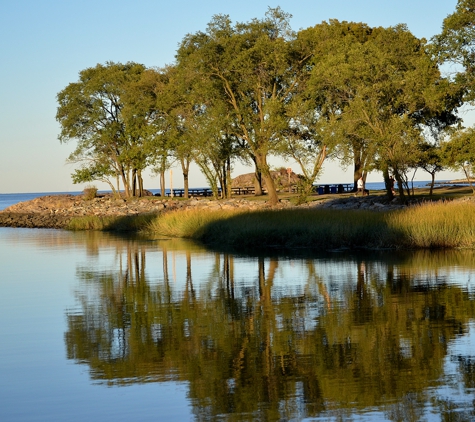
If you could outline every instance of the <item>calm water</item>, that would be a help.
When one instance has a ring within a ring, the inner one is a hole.
[[[145,240],[120,238],[101,233],[74,233],[66,231],[0,228],[0,421],[181,421],[185,420],[346,421],[467,421],[475,419],[475,253],[464,251],[451,252],[337,254],[315,257],[264,256],[260,257],[234,256],[205,250],[183,241],[160,239]]]

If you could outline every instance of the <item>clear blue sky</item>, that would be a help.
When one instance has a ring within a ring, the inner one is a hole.
[[[428,38],[440,32],[442,20],[455,10],[457,0],[313,0],[283,0],[279,1],[243,0],[234,3],[221,0],[183,1],[141,0],[1,0],[0,5],[0,193],[60,191],[81,191],[84,185],[73,185],[70,178],[73,167],[64,163],[74,145],[61,145],[57,139],[59,127],[55,119],[56,109],[56,94],[70,83],[77,81],[79,70],[109,61],[123,62],[132,61],[142,63],[147,66],[161,66],[173,62],[177,46],[185,34],[203,30],[214,14],[228,14],[233,21],[247,21],[253,18],[262,18],[269,7],[279,6],[292,16],[291,25],[294,30],[308,27],[332,18],[366,23],[372,26],[389,26],[404,22],[416,36]],[[321,182],[342,182],[351,180],[351,173],[343,173],[338,166],[327,164]],[[198,170],[194,169],[190,178],[191,186],[207,185]],[[158,179],[146,177],[145,188],[158,188]],[[173,187],[182,187],[180,172],[175,169]],[[238,167],[233,175],[247,170]],[[378,181],[380,176],[375,174],[373,180]]]

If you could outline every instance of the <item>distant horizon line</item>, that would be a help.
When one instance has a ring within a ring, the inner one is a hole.
[[[83,193],[83,189],[75,191],[40,191],[18,192],[0,192],[0,195],[10,195],[33,194],[79,194]],[[466,179],[446,179],[442,180],[435,180],[435,184],[446,183],[467,183]],[[314,185],[337,185],[344,182],[318,182]],[[204,189],[206,188],[211,189],[210,187],[196,186],[189,186],[189,189]],[[431,180],[414,180],[413,183],[431,183]],[[98,193],[109,193],[113,190],[102,189],[98,189]],[[375,184],[379,184],[384,185],[384,180],[379,182],[366,182],[367,185]],[[145,188],[145,190],[150,191],[160,191],[160,188]],[[174,190],[183,190],[185,187],[173,187]],[[165,191],[170,191],[170,188],[166,188]],[[120,192],[124,192],[122,189]],[[354,183],[352,182],[346,182],[349,183]],[[473,179],[472,182],[475,182]]]

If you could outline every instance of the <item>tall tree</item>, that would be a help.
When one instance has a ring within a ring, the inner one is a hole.
[[[428,142],[424,142],[419,145],[420,151],[418,161],[418,166],[431,175],[430,191],[429,195],[432,196],[435,183],[435,175],[444,169],[443,160],[440,146],[432,144]]]
[[[473,184],[473,168],[475,164],[475,128],[468,128],[468,129],[456,131],[451,137],[449,141],[445,142],[442,146],[442,153],[447,166],[457,171],[463,170],[467,181],[475,195],[475,188]]]
[[[355,175],[369,169],[376,162],[386,182],[388,196],[392,197],[390,178],[391,171],[398,181],[400,196],[404,197],[403,187],[407,169],[415,164],[417,145],[422,139],[421,133],[425,124],[431,119],[438,119],[450,122],[451,113],[458,104],[449,81],[441,76],[437,64],[427,52],[425,42],[414,37],[404,25],[387,28],[369,28],[364,25],[333,21],[314,28],[324,41],[317,45],[318,50],[313,59],[314,64],[309,87],[316,95],[317,104],[321,104],[322,113],[330,116],[329,122],[333,128],[330,132],[336,137],[343,155],[352,154],[355,162]]]
[[[296,161],[302,172],[302,176],[300,181],[301,189],[299,197],[299,201],[305,201],[309,194],[312,192],[314,183],[323,166],[325,160],[331,150],[330,141],[331,137],[326,135],[324,130],[325,124],[320,124],[325,119],[321,119],[318,112],[316,111],[312,100],[308,101],[304,96],[300,102],[297,101],[287,114],[289,118],[289,128],[286,130],[280,153],[284,157],[288,157]]]
[[[59,138],[62,143],[77,139],[77,147],[70,157],[73,162],[83,161],[82,170],[75,173],[73,180],[77,182],[88,181],[85,179],[101,179],[113,174],[122,181],[126,197],[136,195],[135,183],[138,177],[140,185],[141,172],[146,166],[146,158],[143,154],[142,145],[144,140],[142,130],[137,130],[142,126],[144,115],[131,113],[126,118],[123,113],[126,104],[124,98],[129,87],[140,79],[145,69],[143,65],[130,62],[125,64],[108,62],[104,65],[100,64],[92,68],[88,68],[80,72],[78,82],[71,83],[57,95],[58,105],[56,117],[61,126]]]
[[[366,178],[366,174],[370,167],[375,153],[374,145],[365,138],[357,129],[361,128],[361,123],[352,120],[353,127],[341,124],[341,114],[356,94],[357,90],[356,82],[360,77],[361,65],[352,51],[358,51],[371,37],[375,30],[362,23],[342,22],[331,20],[300,31],[298,38],[299,42],[305,44],[311,52],[309,67],[311,67],[311,76],[304,91],[308,100],[314,102],[312,106],[318,117],[318,123],[320,127],[320,133],[324,135],[326,147],[330,145],[334,153],[340,160],[343,166],[353,164],[354,174],[354,186],[356,191],[356,181],[361,177]]]
[[[138,190],[141,196],[143,189],[141,173],[142,168],[152,166],[160,168],[160,183],[162,195],[165,189],[163,172],[168,166],[168,157],[170,149],[170,143],[168,139],[168,126],[160,111],[156,106],[159,90],[157,89],[166,77],[165,73],[159,69],[145,69],[140,78],[130,83],[123,95],[124,103],[122,114],[129,130],[140,142],[134,143],[131,154],[139,165],[135,165],[138,184]],[[133,192],[137,187],[133,183]]]
[[[264,19],[232,25],[228,16],[214,16],[206,31],[187,35],[180,45],[177,55],[178,66],[182,66],[192,69],[201,76],[199,82],[207,99],[219,101],[226,105],[228,111],[226,115],[234,121],[234,135],[244,141],[253,157],[266,185],[271,203],[276,203],[278,199],[268,163],[268,155],[276,150],[282,139],[282,134],[286,127],[285,111],[299,87],[300,80],[305,71],[302,65],[303,59],[292,47],[291,41],[296,36],[290,29],[289,20],[290,16],[278,8],[269,10]]]

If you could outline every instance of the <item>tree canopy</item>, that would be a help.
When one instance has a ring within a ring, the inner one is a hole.
[[[159,69],[130,62],[125,64],[109,62],[81,71],[77,82],[71,83],[58,94],[57,119],[61,125],[60,142],[77,141],[77,147],[68,160],[80,164],[72,176],[75,183],[97,180],[107,181],[113,190],[124,189],[126,196],[142,195],[142,173],[147,167],[161,175],[161,188],[163,192],[165,171],[174,160],[181,164],[186,195],[190,164],[194,160],[206,177],[216,197],[220,186],[222,196],[228,195],[233,161],[242,160],[255,163],[257,195],[264,182],[271,204],[278,201],[269,163],[270,155],[293,159],[301,166],[303,195],[308,195],[328,156],[340,160],[341,166],[353,165],[354,182],[371,171],[380,170],[387,183],[387,194],[392,197],[390,176],[395,175],[402,196],[409,169],[426,168],[421,161],[431,159],[431,174],[443,168],[433,163],[433,155],[421,153],[427,144],[437,147],[447,129],[458,122],[457,109],[465,101],[474,101],[474,0],[459,0],[456,11],[444,20],[442,32],[429,43],[416,37],[403,25],[386,28],[369,26],[363,23],[329,21],[295,32],[290,27],[290,15],[277,8],[269,8],[264,18],[235,23],[226,15],[215,15],[205,30],[186,35],[177,50],[176,63]],[[446,61],[458,62],[457,75],[444,77],[439,66]]]
[[[206,32],[199,32],[186,36],[178,49],[177,60],[178,66],[191,69],[198,77],[201,102],[209,107],[219,104],[224,108],[226,118],[233,122],[228,126],[233,134],[244,142],[265,182],[270,202],[277,203],[277,196],[273,180],[270,174],[268,155],[277,151],[285,131],[288,127],[287,111],[291,105],[306,71],[304,64],[306,58],[293,42],[295,35],[291,30],[289,24],[290,15],[286,14],[279,9],[270,9],[263,20],[255,19],[247,23],[238,23],[233,26],[228,16],[219,15],[214,17],[209,24]]]
[[[105,179],[113,176],[122,181],[126,196],[132,196],[136,194],[133,188],[136,177],[140,178],[141,171],[146,167],[146,157],[142,148],[148,134],[144,128],[147,124],[145,114],[133,109],[132,103],[126,100],[126,95],[134,84],[140,79],[145,69],[144,65],[133,63],[124,64],[108,62],[109,63],[80,71],[79,82],[71,83],[57,95],[59,105],[56,117],[62,128],[59,136],[60,142],[68,142],[72,139],[77,139],[77,147],[68,159],[73,162],[80,162],[81,166],[72,179],[77,182]]]

